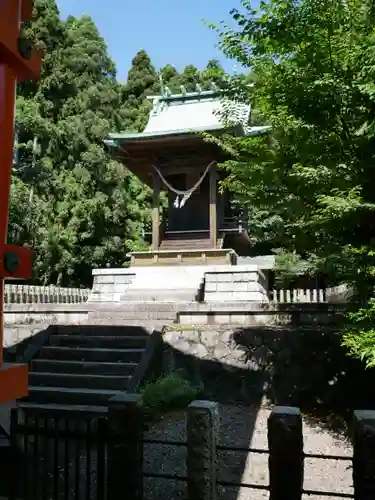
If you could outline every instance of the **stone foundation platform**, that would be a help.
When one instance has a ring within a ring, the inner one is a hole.
[[[125,269],[99,269],[93,270],[94,282],[92,292],[89,298],[89,303],[95,302],[108,303],[151,302],[173,302],[185,304],[204,302],[244,301],[249,302],[268,302],[266,280],[262,272],[255,265],[243,266],[224,265],[220,266],[200,265],[181,265],[179,266],[136,266]]]
[[[204,279],[204,301],[209,303],[216,302],[238,301],[243,302],[269,302],[267,293],[268,285],[267,280],[263,272],[255,266],[239,267],[241,266],[233,266],[232,268],[218,269],[206,272]]]

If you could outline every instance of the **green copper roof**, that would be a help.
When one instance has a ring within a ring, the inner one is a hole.
[[[163,95],[150,97],[153,101],[153,106],[150,113],[148,123],[142,133],[123,132],[110,134],[107,144],[114,146],[118,143],[125,140],[138,140],[181,135],[188,135],[205,131],[209,132],[225,130],[231,131],[239,135],[252,135],[260,133],[268,129],[267,127],[253,127],[249,125],[251,109],[250,105],[235,102],[223,97],[218,89],[203,91],[198,87],[198,91],[187,93],[182,86],[181,94],[171,94],[167,88],[163,87]]]
[[[167,131],[154,132],[126,133],[128,132],[113,133],[109,134],[109,138],[103,142],[109,147],[119,147],[122,141],[127,140],[131,140],[133,141],[149,139],[160,137],[169,137],[183,135],[192,135],[201,132],[230,131],[237,135],[244,135],[244,131],[241,125],[229,128],[223,125],[219,125],[214,127],[204,127],[200,129],[186,129]],[[264,132],[269,129],[269,127],[263,126],[249,128],[246,135],[249,136],[256,135]]]

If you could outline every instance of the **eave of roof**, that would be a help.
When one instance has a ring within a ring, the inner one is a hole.
[[[104,141],[108,147],[119,147],[122,142],[131,141],[137,142],[137,141],[167,138],[182,136],[188,136],[197,135],[204,132],[208,133],[219,132],[224,132],[233,133],[239,136],[254,136],[267,131],[272,127],[266,126],[251,127],[245,132],[241,124],[231,128],[220,124],[220,126],[211,127],[203,127],[200,129],[185,129],[169,131],[165,131],[145,133],[144,132],[136,133],[121,132],[119,133],[110,133],[109,138]]]
[[[109,139],[115,142],[119,141],[128,140],[139,140],[168,137],[188,135],[192,135],[201,133],[206,132],[211,132],[228,130],[229,131],[228,127],[222,125],[217,126],[209,127],[204,127],[193,129],[184,129],[165,131],[149,132],[145,132],[133,133],[129,132],[109,133]],[[243,131],[242,125],[238,127],[235,127],[235,131],[239,132]]]

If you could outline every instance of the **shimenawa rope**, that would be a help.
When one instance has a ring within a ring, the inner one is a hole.
[[[159,176],[164,185],[172,192],[177,195],[174,204],[174,208],[182,208],[186,202],[201,184],[211,168],[216,162],[212,161],[206,168],[204,172],[200,178],[193,187],[187,190],[179,190],[173,187],[165,178],[159,169],[153,164],[153,167]]]

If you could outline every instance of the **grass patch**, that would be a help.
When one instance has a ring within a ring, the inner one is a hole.
[[[192,384],[178,372],[173,372],[158,379],[154,382],[147,383],[140,391],[141,398],[140,402],[144,418],[146,424],[150,424],[162,420],[163,416],[175,412],[185,410],[192,401],[198,398],[203,391],[203,386],[196,386]]]

